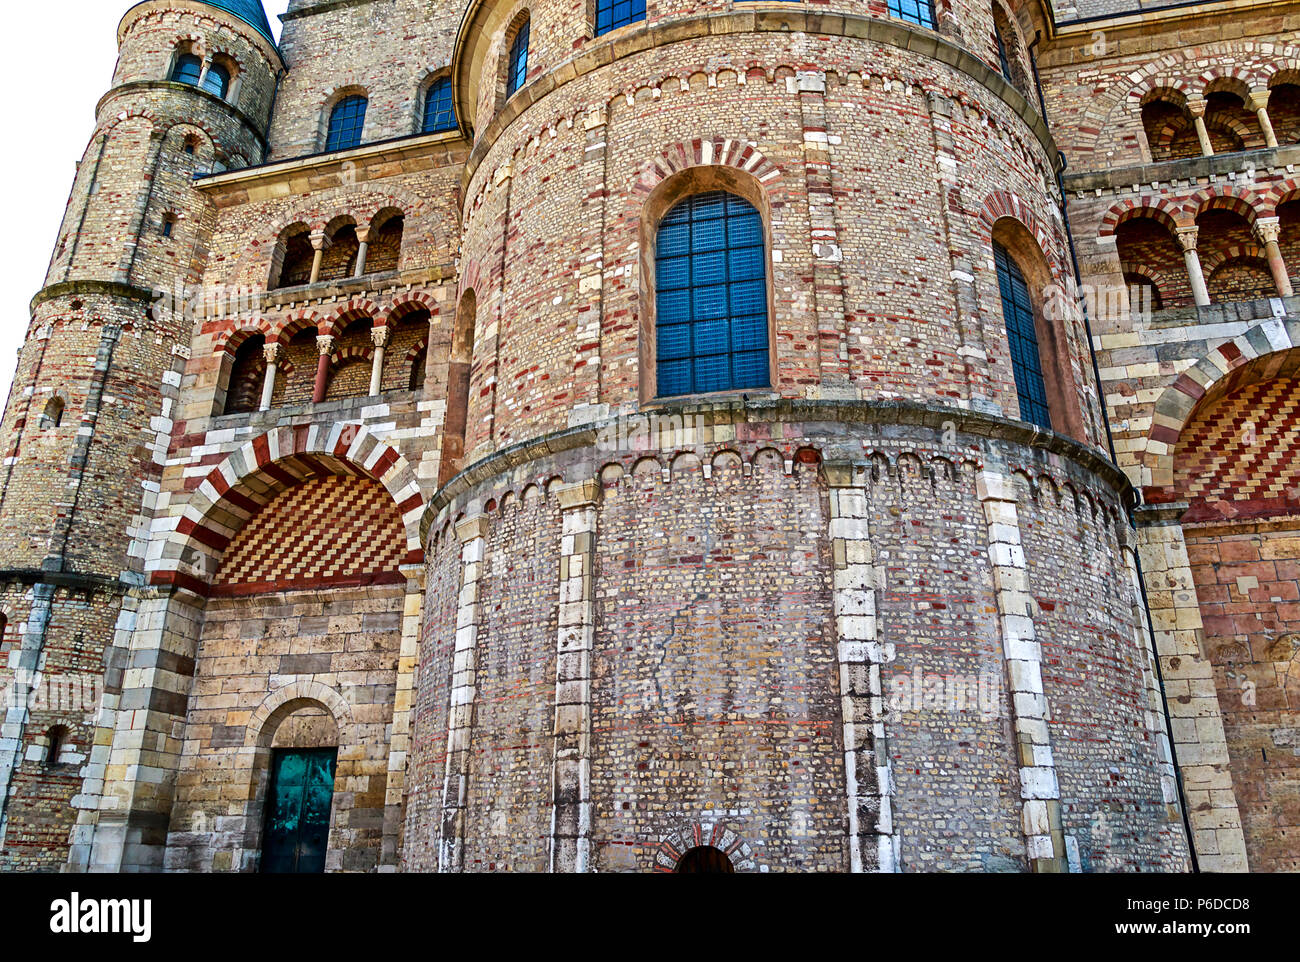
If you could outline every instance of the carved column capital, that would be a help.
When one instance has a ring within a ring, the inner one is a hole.
[[[378,326],[371,329],[370,335],[373,343],[376,348],[383,348],[387,345],[390,335],[390,329],[386,326]]]
[[[335,340],[334,336],[326,335],[319,335],[316,339],[318,353],[322,356],[327,356],[332,353]]]
[[[272,342],[263,345],[263,353],[265,361],[269,364],[273,364],[278,363],[282,354],[282,345],[277,342]]]
[[[1247,97],[1247,104],[1250,110],[1257,112],[1267,108],[1271,91],[1267,89],[1261,90],[1254,90],[1249,93]]]
[[[1198,234],[1198,227],[1194,225],[1190,226],[1176,228],[1176,236],[1184,252],[1193,252],[1197,250]]]
[[[322,251],[326,246],[326,238],[324,231],[313,231],[308,235],[312,246],[315,251]]]
[[[1265,245],[1278,243],[1280,238],[1280,219],[1276,217],[1260,218],[1256,220],[1254,231],[1260,242]]]
[[[1208,104],[1206,100],[1199,98],[1189,98],[1186,103],[1187,109],[1193,118],[1204,118]]]

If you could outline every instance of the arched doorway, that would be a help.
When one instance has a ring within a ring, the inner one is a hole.
[[[711,874],[735,874],[735,869],[729,857],[722,851],[712,846],[705,845],[693,848],[687,851],[679,861],[674,874],[690,874],[694,873]]]

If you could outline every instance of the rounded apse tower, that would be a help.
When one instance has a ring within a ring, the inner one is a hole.
[[[171,429],[171,415],[192,334],[188,301],[203,269],[215,211],[191,185],[195,175],[261,162],[280,59],[259,2],[150,1],[132,6],[119,25],[119,57],[111,89],[98,103],[95,125],[77,172],[44,286],[33,299],[30,324],[0,434],[5,454],[0,481],[0,607],[6,680],[23,697],[9,700],[0,744],[1,868],[50,869],[67,863],[74,815],[94,821],[98,799],[84,790],[108,764],[107,747],[92,744],[97,709],[146,707],[118,704],[124,672],[161,669],[128,663],[126,651],[114,645],[115,627],[128,629]],[[158,825],[121,826],[117,835],[149,835]],[[63,691],[64,698],[25,697],[37,691]]]
[[[583,20],[559,0],[481,0],[466,10],[452,70],[458,114],[475,139],[464,180],[461,279],[441,487],[425,518],[428,578],[403,859],[413,870],[808,871],[1186,869],[1187,844],[1132,563],[1129,484],[1108,458],[1084,317],[1074,306],[1068,248],[1055,184],[1057,152],[1036,105],[1026,44],[1042,11],[983,0],[972,3],[594,3]]]

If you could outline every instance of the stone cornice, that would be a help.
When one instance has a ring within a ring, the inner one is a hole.
[[[1261,169],[1285,168],[1300,164],[1300,145],[1284,145],[1276,148],[1267,148],[1122,167],[1066,173],[1064,180],[1066,193],[1073,193],[1099,190],[1130,190],[1135,186],[1141,190],[1149,189],[1154,184],[1168,184],[1175,181],[1194,182],[1202,178],[1238,173],[1248,168]]]
[[[632,419],[650,416],[693,416],[710,425],[732,423],[809,423],[918,426],[941,433],[955,429],[958,435],[1004,441],[1050,452],[1069,460],[1110,487],[1127,511],[1138,502],[1138,493],[1125,474],[1098,451],[1059,434],[1022,422],[945,405],[903,401],[844,401],[778,399],[707,403],[691,402],[657,402],[626,418]],[[511,469],[559,453],[594,446],[600,437],[620,422],[616,417],[568,429],[515,444],[482,458],[451,479],[429,499],[420,526],[421,543],[427,543],[428,532],[441,511],[470,489]]]
[[[157,292],[124,283],[91,279],[89,280],[72,280],[48,285],[36,293],[30,303],[30,311],[34,313],[41,304],[58,297],[76,295],[105,295],[152,303],[157,299]]]
[[[468,151],[468,144],[458,130],[437,133],[410,135],[362,145],[354,149],[295,157],[206,176],[195,181],[196,188],[215,195],[243,193],[253,196],[259,190],[274,191],[274,196],[283,196],[282,188],[287,184],[291,192],[305,194],[321,188],[320,177],[341,174],[345,164],[354,165],[350,172],[373,165],[399,165],[403,170],[443,166],[453,167],[463,163]],[[394,172],[386,168],[384,176],[389,178]]]

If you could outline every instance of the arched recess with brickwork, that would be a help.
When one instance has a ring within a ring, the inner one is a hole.
[[[164,545],[163,556],[151,565],[150,583],[178,585],[206,598],[211,593],[228,548],[235,542],[245,525],[271,500],[304,483],[342,477],[368,479],[381,485],[394,505],[404,539],[399,564],[419,564],[423,559],[418,527],[424,503],[412,466],[394,449],[360,426],[336,424],[283,428],[250,441],[211,471],[189,498],[188,507]]]
[[[1300,689],[1295,682],[1300,636],[1300,347],[1282,345],[1300,341],[1300,325],[1287,330],[1272,321],[1273,343],[1253,343],[1250,336],[1220,346],[1211,356],[1216,367],[1227,365],[1215,380],[1196,388],[1184,381],[1181,390],[1204,391],[1194,402],[1171,448],[1173,478],[1168,492],[1178,505],[1192,591],[1202,630],[1196,642],[1213,671],[1234,785],[1251,803],[1242,807],[1244,837],[1250,869],[1257,871],[1295,870],[1293,837],[1300,825],[1300,812],[1287,802],[1300,794],[1300,772],[1285,760],[1293,756],[1290,733],[1300,725]]]
[[[1144,488],[1144,498],[1149,503],[1165,503],[1179,500],[1179,492],[1175,485],[1175,456],[1183,434],[1199,404],[1208,397],[1212,401],[1226,391],[1240,386],[1242,375],[1233,373],[1260,359],[1267,359],[1265,366],[1250,368],[1256,379],[1267,379],[1276,375],[1266,373],[1269,365],[1287,363],[1286,352],[1293,352],[1300,344],[1300,322],[1274,319],[1252,328],[1247,332],[1220,345],[1183,372],[1162,394],[1156,403],[1146,445],[1146,462],[1151,478]]]

